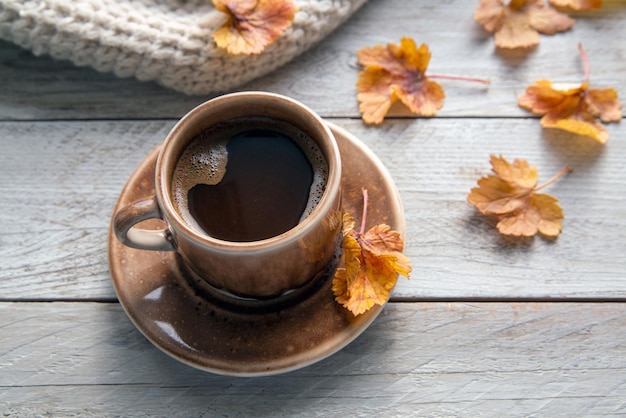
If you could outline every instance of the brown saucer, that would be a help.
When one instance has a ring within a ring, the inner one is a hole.
[[[378,306],[357,317],[335,302],[331,288],[332,280],[328,280],[298,303],[267,311],[240,311],[219,303],[193,284],[195,280],[180,266],[176,253],[138,250],[121,245],[110,228],[108,250],[112,281],[121,304],[136,327],[156,346],[173,357],[191,366],[223,375],[258,376],[282,373],[309,365],[335,353],[352,341],[370,325],[383,308]],[[368,227],[385,222],[404,236],[405,230],[404,213],[399,195],[391,176],[376,156],[356,138],[341,128],[329,123],[338,143],[342,158],[342,211],[352,213],[359,226],[362,209],[362,187],[367,189],[370,197],[368,211]],[[159,147],[156,147],[141,163],[133,173],[119,196],[114,212],[132,201],[154,194],[154,173]],[[158,221],[150,221],[158,228]]]

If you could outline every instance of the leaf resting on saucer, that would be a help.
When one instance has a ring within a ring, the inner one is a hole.
[[[361,232],[354,231],[355,222],[353,217],[349,214],[343,214],[343,246],[345,267],[338,268],[333,280],[333,290],[336,301],[352,312],[356,316],[365,312],[375,305],[384,305],[388,299],[391,291],[397,282],[398,274],[408,278],[411,271],[410,260],[402,252],[404,248],[404,243],[398,231],[394,231],[386,224],[377,225],[363,233],[365,222],[362,223]],[[367,198],[365,198],[365,208],[367,204]]]
[[[213,37],[218,47],[225,49],[229,54],[243,54],[248,55],[260,53],[280,36],[283,31],[290,27],[298,8],[291,0],[213,0],[216,9],[226,14],[228,18],[224,25],[215,31]]]

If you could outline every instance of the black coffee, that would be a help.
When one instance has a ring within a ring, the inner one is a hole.
[[[231,121],[211,128],[200,135],[187,147],[177,166],[173,187],[176,202],[180,215],[191,225],[218,239],[243,242],[261,240],[278,235],[294,227],[313,210],[323,193],[327,177],[327,164],[317,144],[300,130],[287,123],[265,118],[246,118]]]

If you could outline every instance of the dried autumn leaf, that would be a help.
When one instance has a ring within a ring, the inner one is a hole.
[[[596,9],[600,9],[602,6],[602,0],[550,0],[550,4],[557,7],[567,8],[578,11],[586,11]]]
[[[511,0],[506,5],[503,0],[481,0],[480,4],[475,11],[474,19],[488,31],[494,33],[494,39],[496,47],[509,49],[520,48],[529,48],[535,46],[539,43],[539,33],[549,35],[568,30],[574,24],[574,20],[562,13],[545,5],[544,0]]]
[[[228,20],[219,28],[215,31],[213,37],[218,47],[223,48],[230,54],[259,54],[279,37],[283,31],[290,27],[298,8],[291,0],[213,0],[216,9],[228,15]]]
[[[483,214],[497,216],[499,220],[497,227],[500,233],[507,235],[522,236],[531,236],[539,233],[547,237],[556,237],[561,232],[562,226],[563,213],[557,199],[547,194],[536,193],[554,181],[570,169],[568,167],[544,184],[537,187],[538,177],[537,169],[524,160],[516,159],[512,164],[502,157],[491,155],[491,161],[492,169],[495,175],[489,175],[478,180],[478,187],[472,188],[466,199],[477,208]]]
[[[423,43],[418,49],[414,40],[410,38],[405,37],[400,40],[400,45],[390,43],[386,46],[379,45],[372,47],[366,47],[357,52],[359,63],[365,68],[359,75],[357,85],[359,106],[365,122],[377,124],[381,123],[392,104],[399,99],[414,113],[424,116],[432,116],[443,106],[444,92],[439,84],[428,79],[425,74],[431,55],[427,45]]]
[[[391,291],[395,285],[399,274],[408,278],[411,270],[410,260],[403,254],[404,244],[400,234],[384,224],[377,225],[364,232],[367,201],[367,194],[364,190],[364,214],[360,233],[353,230],[355,223],[353,217],[348,214],[344,214],[343,242],[344,262],[345,266],[336,270],[332,286],[336,301],[348,309],[356,316],[365,312],[375,305],[384,305],[388,299]]]
[[[359,107],[363,119],[366,123],[381,124],[392,104],[399,99],[410,111],[417,115],[426,116],[433,116],[442,107],[445,96],[444,89],[430,78],[443,78],[488,83],[487,80],[465,77],[438,75],[427,77],[425,73],[431,57],[428,45],[422,43],[418,48],[414,40],[403,36],[399,45],[390,43],[385,46],[379,45],[372,47],[366,47],[357,52],[359,62],[364,68],[359,74],[357,83]]]
[[[556,84],[546,80],[538,80],[534,85],[527,87],[526,92],[518,98],[518,105],[536,114],[543,115],[540,122],[544,128],[555,128],[590,137],[601,143],[606,143],[609,137],[608,131],[596,118],[604,122],[618,122],[622,119],[621,105],[619,101],[617,92],[613,88],[599,89],[589,89],[589,71],[588,60],[583,48],[579,46],[585,67],[585,82],[578,84]]]

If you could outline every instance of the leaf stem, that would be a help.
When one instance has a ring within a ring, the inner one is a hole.
[[[589,60],[585,50],[584,49],[581,42],[580,44],[579,42],[579,49],[583,63],[584,70],[585,76],[585,83],[589,83],[590,77],[590,69]]]
[[[367,215],[368,198],[368,194],[367,189],[363,188],[362,188],[363,198],[363,207],[362,220],[360,230],[360,235],[363,235],[365,232],[366,221]]]
[[[432,74],[428,74],[428,78],[448,79],[452,80],[456,80],[473,82],[477,82],[485,84],[490,84],[490,80],[486,79],[470,77],[458,76],[450,75]]]
[[[538,191],[548,186],[568,172],[572,171],[572,168],[569,166],[567,166],[554,176],[543,184],[535,188],[534,187],[534,191]]]

